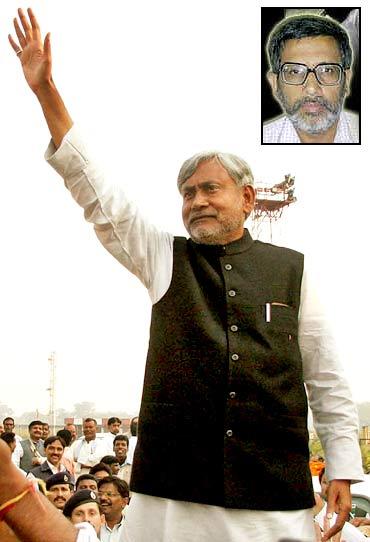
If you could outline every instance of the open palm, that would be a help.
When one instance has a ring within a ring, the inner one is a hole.
[[[46,82],[51,81],[51,70],[52,66],[50,40],[50,34],[46,35],[44,42],[42,41],[40,29],[36,18],[31,9],[27,9],[29,21],[23,11],[19,8],[18,13],[22,28],[16,19],[14,19],[14,26],[19,44],[15,41],[11,35],[8,36],[10,44],[20,59],[25,78],[31,89],[35,92]]]

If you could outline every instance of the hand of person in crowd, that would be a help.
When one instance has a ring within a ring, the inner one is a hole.
[[[41,458],[37,457],[33,457],[35,458],[32,458],[32,465],[36,465],[35,466],[43,464],[42,463],[42,462]]]
[[[362,517],[356,517],[352,519],[351,518],[350,523],[356,527],[363,526],[365,525],[366,526],[370,525],[370,518]]]
[[[327,499],[327,510],[326,517],[324,521],[324,534],[322,540],[324,542],[328,541],[343,528],[345,522],[348,518],[349,513],[351,510],[351,505],[350,480],[331,480],[329,484]],[[338,514],[334,525],[330,528],[330,520],[334,512]]]
[[[28,19],[23,10],[19,9],[18,12],[20,24],[16,18],[14,20],[14,26],[18,42],[10,35],[8,37],[12,48],[20,59],[24,75],[28,84],[39,100],[55,146],[59,147],[65,135],[73,125],[72,120],[56,88],[52,78],[52,62],[50,40],[50,33],[48,33],[43,42],[42,40],[40,28],[37,20],[31,9],[27,9]]]
[[[41,87],[49,84],[52,80],[51,69],[52,71],[52,62],[50,40],[50,32],[46,36],[44,42],[42,40],[39,24],[31,8],[27,10],[29,21],[21,8],[18,11],[21,27],[16,17],[14,20],[14,27],[19,43],[16,42],[11,35],[7,36],[14,51],[20,59],[24,75],[28,84],[33,91],[37,94]]]

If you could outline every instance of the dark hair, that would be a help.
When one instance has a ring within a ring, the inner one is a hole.
[[[39,420],[33,420],[33,422],[32,420],[28,426],[28,430],[30,430],[33,426],[38,425],[42,426],[43,424],[43,422]]]
[[[127,483],[123,480],[119,478],[116,476],[110,476],[100,479],[98,482],[98,490],[100,490],[100,487],[104,484],[112,483],[115,487],[116,489],[119,493],[121,497],[129,497],[129,487]]]
[[[15,422],[14,418],[7,416],[9,417],[4,418],[4,419],[2,423],[5,424],[6,421],[10,420],[14,423],[12,424],[15,424]]]
[[[113,446],[118,441],[125,441],[127,444],[127,448],[129,445],[129,439],[127,435],[124,435],[120,434],[116,436],[113,441]]]
[[[66,444],[63,438],[57,435],[53,436],[51,436],[46,439],[45,438],[44,445],[45,450],[47,446],[55,442],[56,441],[60,441],[61,444],[64,450]]]
[[[121,420],[117,417],[110,417],[107,422],[107,425],[110,425],[114,423],[120,423],[121,425]]]
[[[66,446],[69,446],[71,442],[72,438],[72,435],[70,431],[66,429],[62,429],[57,432],[57,436],[61,437],[64,441]]]
[[[109,466],[101,462],[90,468],[89,473],[90,474],[95,474],[100,471],[106,471],[110,477],[112,474],[112,472]]]
[[[96,419],[89,417],[87,419],[86,417],[83,421],[83,423],[88,422],[94,422],[96,426],[97,424],[97,423]]]
[[[139,419],[137,415],[136,417],[132,418],[130,424],[130,431],[132,436],[137,436],[138,425],[138,421]]]
[[[97,479],[91,474],[85,473],[87,474],[82,474],[77,478],[75,486],[77,491],[79,483],[84,480],[92,480],[96,482],[97,482]]]
[[[105,455],[100,461],[100,462],[109,466],[113,464],[119,463],[118,462],[118,460],[115,456],[111,455]]]
[[[337,42],[340,50],[343,67],[345,69],[349,69],[352,61],[352,51],[348,35],[346,31],[340,24],[330,17],[325,17],[314,15],[302,14],[304,15],[291,16],[284,19],[276,25],[270,34],[267,45],[267,51],[271,70],[275,73],[279,73],[281,56],[285,41],[292,39],[300,39],[308,37],[327,36],[333,37]]]
[[[15,441],[15,433],[11,432],[5,432],[0,435],[0,438],[5,441],[8,445],[13,442]]]

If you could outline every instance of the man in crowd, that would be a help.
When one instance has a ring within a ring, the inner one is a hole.
[[[98,488],[97,487],[97,481],[95,477],[91,474],[83,474],[78,477],[78,478],[76,482],[76,491],[84,489],[89,489],[87,490],[93,491],[97,493]]]
[[[328,515],[337,507],[340,511],[336,523],[322,538],[326,542],[341,528],[350,509],[350,482],[362,479],[356,410],[338,363],[338,356],[324,316],[318,305],[301,253],[252,240],[243,223],[254,207],[253,177],[248,165],[238,157],[223,153],[202,153],[186,161],[180,170],[177,182],[182,199],[182,217],[191,238],[174,237],[150,226],[126,198],[109,187],[82,145],[52,78],[50,36],[42,41],[39,27],[32,11],[28,10],[29,19],[19,10],[21,24],[15,23],[18,44],[12,37],[10,42],[20,61],[26,80],[40,102],[53,138],[46,157],[63,176],[66,184],[85,211],[85,219],[94,222],[96,232],[103,244],[147,286],[153,305],[151,334],[140,414],[140,426],[131,482],[133,494],[127,521],[127,538],[136,542],[163,541],[165,532],[169,540],[184,542],[202,539],[207,542],[265,540],[275,542],[283,537],[312,540],[314,534],[311,508],[314,503],[311,477],[308,466],[307,401],[304,384],[307,388],[317,430],[325,451],[330,483],[328,495]]]
[[[20,458],[23,452],[22,447],[20,443],[21,443],[22,438],[16,434],[15,433],[16,446],[14,451],[12,455],[12,460],[18,468],[20,465]],[[6,417],[3,421],[4,431],[10,433],[14,433],[15,426],[15,422],[14,418],[10,417]]]
[[[95,419],[91,418],[86,418],[83,422],[83,432],[84,436],[73,442],[70,449],[70,453],[73,459],[76,463],[75,468],[76,475],[84,474],[89,472],[90,468],[99,463],[101,458],[107,453],[107,448],[104,439],[100,439],[96,437],[97,429],[97,423]]]
[[[77,436],[77,431],[76,426],[72,423],[67,423],[63,428],[69,431],[70,431],[72,437],[71,439],[71,443],[72,443],[76,440]]]
[[[115,456],[118,460],[119,468],[117,475],[120,479],[125,480],[129,485],[131,475],[132,465],[129,461],[128,457],[129,445],[129,438],[125,435],[117,435],[113,443],[113,448]]]
[[[127,462],[131,464],[133,463],[134,454],[137,441],[138,425],[139,421],[139,417],[135,415],[135,417],[131,419],[130,426],[130,434],[128,446],[127,458]]]
[[[305,14],[286,18],[275,27],[268,40],[267,49],[270,65],[270,70],[267,76],[274,96],[279,102],[285,114],[266,123],[263,128],[263,143],[359,143],[358,115],[354,113],[343,110],[345,99],[350,92],[352,52],[347,32],[342,26],[331,18]]]
[[[49,437],[50,433],[50,427],[48,423],[47,422],[43,422],[42,427],[43,431],[42,438],[44,441]]]
[[[43,432],[43,422],[39,420],[34,420],[28,425],[29,438],[21,441],[22,450],[20,460],[20,468],[26,472],[28,472],[34,467],[42,464],[45,458],[44,442],[42,438]]]
[[[44,442],[46,460],[40,465],[35,467],[29,471],[28,476],[30,479],[37,478],[45,481],[53,475],[62,472],[68,472],[62,461],[65,444],[64,440],[60,437],[56,436],[52,436],[47,438]]]
[[[98,497],[95,492],[85,489],[76,492],[67,502],[63,510],[63,514],[75,525],[85,522],[91,524],[95,531],[97,536],[99,536],[104,522],[104,517],[102,508]],[[98,540],[102,540],[100,536]]]
[[[105,439],[108,452],[111,453],[113,452],[113,441],[116,436],[120,433],[121,421],[118,417],[110,417],[107,422],[107,427],[108,431],[104,436]]]
[[[101,526],[100,539],[103,542],[118,542],[120,539],[120,535],[123,529],[124,517],[124,510],[129,502],[129,489],[127,483],[114,476],[102,479],[98,483],[98,493],[102,510],[105,517],[105,524]]]
[[[109,455],[105,455],[101,460],[101,463],[103,463],[109,467],[111,469],[112,475],[117,476],[120,470],[120,465],[117,457]]]
[[[97,463],[97,464],[90,468],[89,473],[90,474],[92,475],[98,480],[112,475],[112,472],[109,466],[101,462]]]
[[[54,506],[60,510],[63,510],[65,504],[72,495],[74,488],[74,482],[71,476],[68,472],[59,472],[51,476],[47,479],[46,483],[47,495],[48,499]]]

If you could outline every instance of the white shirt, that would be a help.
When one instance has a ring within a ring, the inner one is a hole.
[[[76,475],[88,473],[89,468],[100,462],[101,458],[109,453],[104,439],[96,438],[87,442],[85,438],[82,437],[74,441],[70,448],[70,454],[75,462],[75,471]],[[80,465],[86,465],[88,468],[84,468]]]
[[[123,528],[124,521],[124,517],[122,515],[121,520],[118,524],[114,525],[113,529],[110,529],[107,524],[103,524],[101,528],[99,537],[101,542],[120,542],[118,541],[124,542],[125,538],[122,534]]]
[[[107,250],[123,265],[140,279],[147,289],[154,305],[166,292],[172,279],[173,238],[171,234],[159,231],[142,218],[134,205],[128,201],[124,194],[107,182],[89,157],[76,131],[73,127],[56,152],[52,142],[45,155],[50,164],[63,176],[66,185],[75,199],[85,210],[85,219],[93,223],[96,234]],[[362,480],[363,474],[358,439],[357,412],[339,363],[339,357],[324,314],[315,297],[306,268],[302,282],[299,330],[299,342],[302,354],[303,374],[317,431],[326,453],[326,471],[329,479],[343,479]],[[314,541],[312,514],[311,510],[288,512],[269,512],[229,509],[138,494],[133,494],[126,516],[127,539],[136,542],[167,542],[210,541],[247,542],[246,531],[248,524],[253,542],[274,542],[283,537]]]
[[[99,538],[98,538],[94,528],[93,527],[90,523],[86,522],[80,522],[82,523],[75,524],[76,529],[78,529],[78,534],[76,542],[99,542]]]
[[[353,525],[348,522],[345,522],[344,526],[341,532],[341,542],[366,542],[367,538],[362,534],[360,530]],[[323,531],[324,524],[324,520],[326,513],[327,505],[325,505],[319,513],[314,517],[320,526]],[[337,516],[334,512],[332,521],[335,522]]]
[[[267,122],[263,126],[263,143],[279,143],[296,144],[301,142],[297,133],[292,123],[287,116],[282,116]],[[350,144],[359,143],[359,119],[357,114],[347,111],[342,111],[339,118],[336,134],[334,139],[334,143],[346,143]]]

